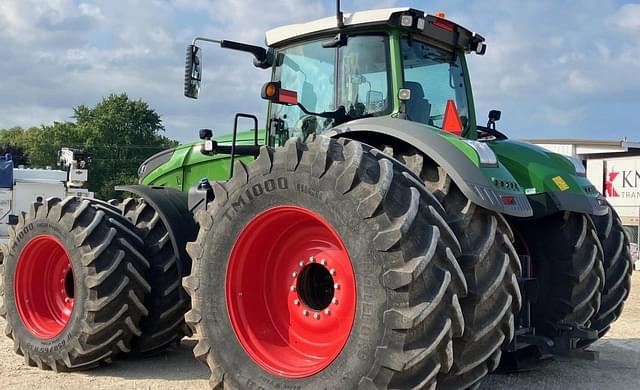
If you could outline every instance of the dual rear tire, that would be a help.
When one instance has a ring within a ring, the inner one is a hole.
[[[599,339],[608,332],[612,323],[620,317],[631,286],[631,277],[633,269],[633,262],[630,251],[629,241],[620,219],[616,212],[609,206],[607,214],[603,216],[594,216],[593,220],[599,240],[603,250],[603,261],[605,282],[601,297],[601,303],[599,309],[591,319],[591,328],[597,330]]]
[[[319,137],[305,144],[291,140],[284,147],[274,150],[264,146],[257,160],[248,167],[237,161],[231,182],[214,184],[215,201],[197,215],[200,226],[199,238],[187,248],[193,260],[192,275],[183,280],[194,307],[185,315],[198,340],[193,353],[211,368],[211,386],[229,388],[429,388],[436,385],[438,373],[450,371],[453,360],[452,338],[462,334],[464,323],[458,298],[466,295],[466,283],[455,259],[461,248],[443,218],[444,211],[434,197],[402,166],[380,152],[354,141]]]
[[[439,374],[439,387],[447,389],[465,389],[475,386],[489,373],[495,370],[500,362],[502,351],[513,339],[515,318],[521,309],[522,301],[518,281],[521,275],[520,261],[513,245],[514,236],[506,220],[499,214],[475,205],[464,195],[443,169],[413,148],[404,151],[386,146],[383,151],[402,162],[423,181],[428,190],[433,193],[445,209],[445,218],[461,245],[461,253],[457,259],[468,285],[468,295],[460,300],[462,311],[465,321],[464,334],[453,339],[454,358],[451,371]]]
[[[531,274],[535,277],[538,284],[538,293],[531,307],[531,321],[539,334],[551,337],[558,335],[557,325],[563,322],[569,322],[588,327],[591,325],[591,320],[600,309],[601,297],[605,282],[605,273],[603,265],[604,256],[595,225],[588,215],[568,212],[554,214],[537,220],[513,224],[519,238],[518,245],[522,252],[530,256],[532,267]]]

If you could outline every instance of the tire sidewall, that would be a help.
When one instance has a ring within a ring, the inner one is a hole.
[[[72,236],[60,223],[45,219],[27,220],[24,225],[18,225],[15,230],[16,235],[14,240],[10,240],[8,254],[5,259],[4,285],[5,289],[4,302],[7,313],[7,320],[15,335],[14,339],[29,352],[31,357],[38,357],[42,360],[46,361],[51,359],[60,360],[73,348],[71,344],[81,333],[87,290],[81,287],[81,281],[86,279],[86,271],[80,260],[82,255],[79,248],[75,244]],[[42,235],[52,236],[62,243],[70,257],[75,282],[74,291],[74,306],[71,317],[62,332],[56,337],[46,340],[41,339],[32,334],[25,326],[18,312],[15,293],[15,281],[16,271],[20,254],[25,245],[35,237]]]
[[[213,221],[213,227],[205,238],[202,266],[201,290],[205,296],[200,296],[200,304],[202,308],[203,322],[212,325],[208,326],[206,336],[211,344],[211,349],[226,372],[225,383],[235,387],[251,389],[284,388],[352,388],[357,386],[360,378],[369,375],[369,371],[373,365],[376,347],[384,344],[385,328],[382,319],[387,292],[380,282],[383,261],[380,254],[370,245],[377,231],[376,222],[363,220],[354,212],[359,204],[348,196],[337,196],[334,191],[321,191],[322,180],[318,180],[303,172],[285,172],[275,169],[269,175],[253,177],[249,183],[241,187],[241,191],[230,191],[230,198],[216,214],[221,219]],[[303,207],[316,213],[324,218],[340,236],[349,253],[356,281],[356,313],[350,336],[340,354],[327,368],[310,377],[293,380],[273,375],[256,364],[241,346],[230,322],[226,300],[225,285],[227,267],[233,246],[243,228],[257,215],[271,208],[283,205]]]

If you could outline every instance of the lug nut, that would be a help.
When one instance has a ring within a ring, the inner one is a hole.
[[[304,263],[305,265],[304,261],[301,260],[299,263],[300,268],[301,267],[304,267]]]
[[[336,270],[334,269],[332,269],[329,271],[332,276],[334,276],[336,274]]]
[[[302,311],[302,313],[304,316],[308,316],[309,312],[308,314],[308,309],[307,311],[306,309]]]
[[[321,319],[320,318],[320,314],[316,312],[315,314],[314,312],[314,318],[317,320]]]
[[[334,289],[340,289],[340,285],[339,283],[335,283],[334,285]]]
[[[315,257],[311,256],[310,258],[309,256],[309,260],[311,263],[315,263],[316,260]]]
[[[338,301],[336,297],[334,297],[331,302],[336,305],[338,304]]]
[[[296,290],[296,288],[293,284],[291,287],[290,285],[290,290],[291,292],[295,292]]]
[[[294,305],[299,305],[300,303],[301,302],[297,299],[296,299],[293,301]]]
[[[295,278],[296,278],[298,274],[295,270],[293,273],[292,271],[292,277]]]
[[[326,263],[327,263],[325,259],[323,259],[320,261],[321,265],[326,265]]]
[[[330,308],[329,310],[328,308],[324,310],[325,315],[329,315],[330,313]]]

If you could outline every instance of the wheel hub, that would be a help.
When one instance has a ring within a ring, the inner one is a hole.
[[[292,206],[282,206],[267,210],[250,221],[240,234],[232,250],[226,276],[226,291],[229,314],[234,331],[243,348],[256,363],[271,373],[288,378],[304,378],[320,372],[332,363],[342,350],[349,337],[355,316],[356,305],[356,289],[355,278],[348,253],[337,233],[324,219],[309,210]]]
[[[335,293],[335,283],[333,277],[336,274],[334,269],[329,270],[325,258],[318,263],[312,261],[316,258],[311,258],[309,264],[305,265],[300,272],[294,271],[292,275],[296,281],[297,292],[300,299],[306,306],[314,310],[319,311],[327,309],[331,303]]]
[[[18,259],[14,281],[14,291],[19,316],[28,331],[40,339],[51,339],[59,335],[64,329],[69,321],[74,307],[75,281],[70,258],[62,243],[54,237],[49,235],[39,235],[28,241],[21,251]]]

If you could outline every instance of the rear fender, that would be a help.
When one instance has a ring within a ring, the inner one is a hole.
[[[515,183],[515,179],[506,168],[500,164],[494,167],[480,167],[478,161],[474,161],[470,156],[477,156],[474,150],[457,137],[450,136],[420,124],[404,120],[385,118],[367,118],[346,123],[328,131],[325,135],[336,138],[343,137],[357,140],[364,143],[371,143],[376,137],[391,138],[398,142],[410,145],[430,158],[447,172],[453,181],[467,198],[472,202],[484,208],[515,217],[529,217],[533,215],[532,209],[526,197],[520,188],[499,188],[493,183]],[[510,205],[504,205],[501,196],[513,197],[514,202]]]

